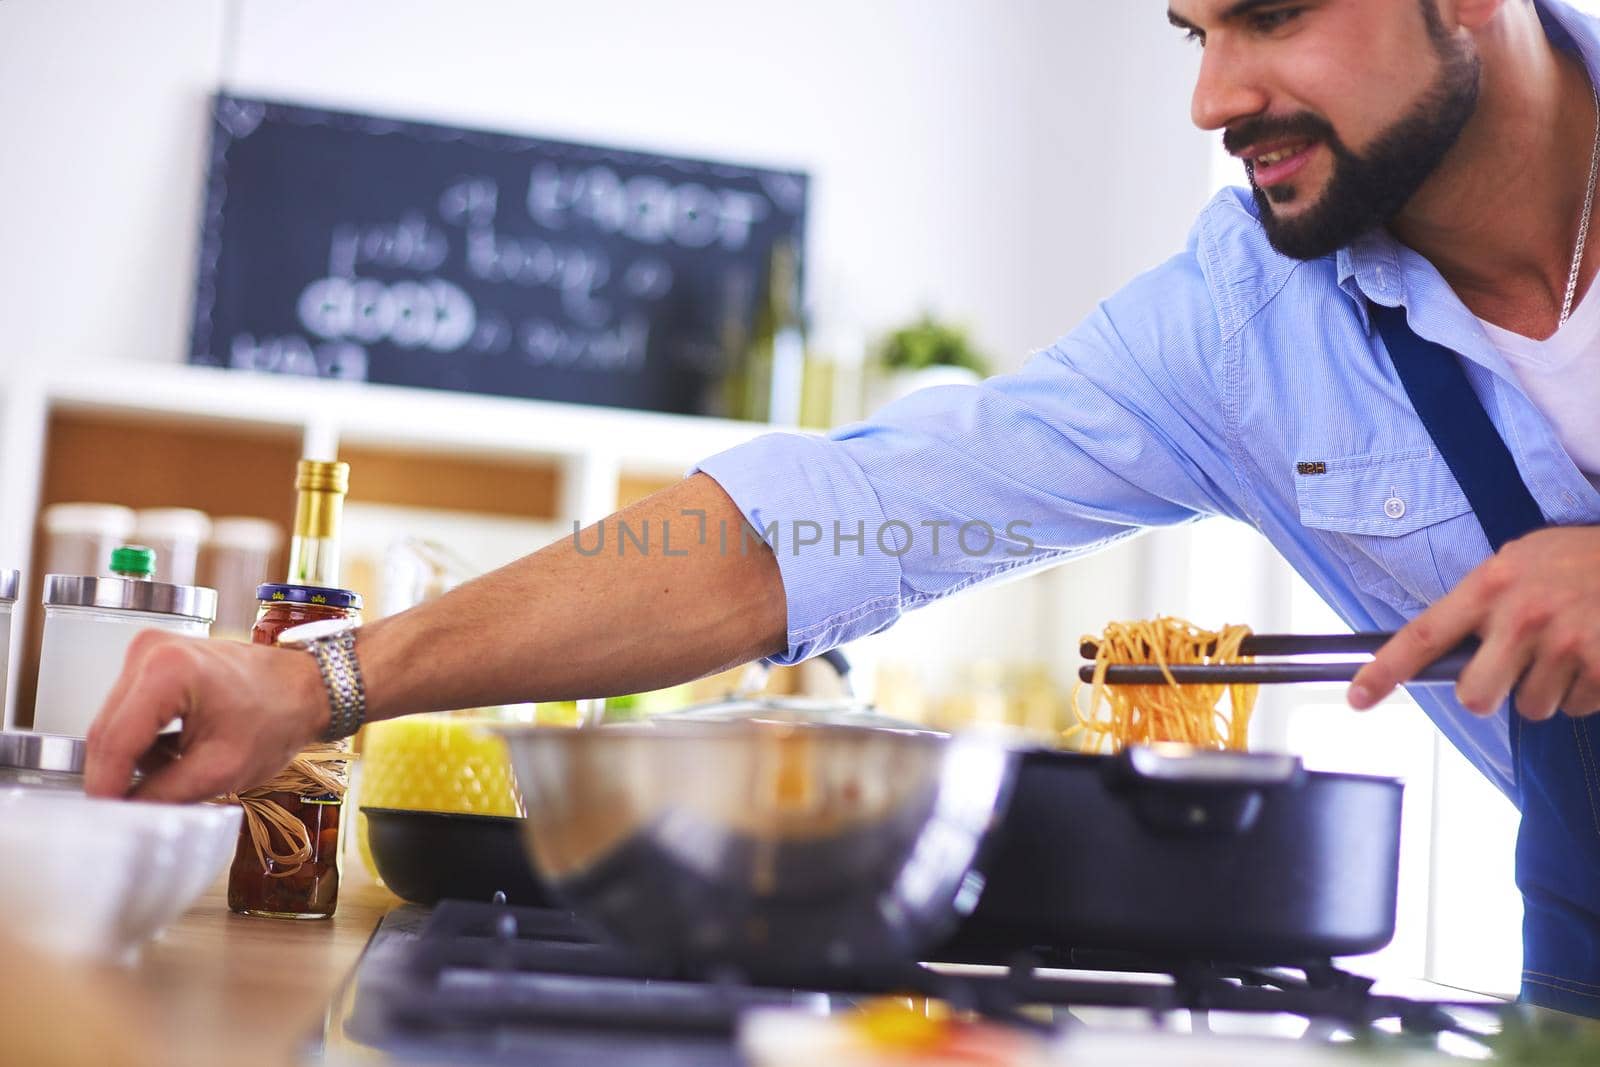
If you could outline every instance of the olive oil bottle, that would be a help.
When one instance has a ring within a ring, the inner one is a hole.
[[[339,540],[343,505],[349,486],[349,467],[348,463],[302,459],[298,464],[295,482],[297,504],[287,580],[288,584],[339,588]]]

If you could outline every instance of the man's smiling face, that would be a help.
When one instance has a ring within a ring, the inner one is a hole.
[[[1244,161],[1269,239],[1280,252],[1303,260],[1325,255],[1395,217],[1454,145],[1476,106],[1480,76],[1478,59],[1469,40],[1446,30],[1434,0],[1171,0],[1168,19],[1204,49],[1192,103],[1192,119],[1202,129],[1223,131],[1224,148]]]

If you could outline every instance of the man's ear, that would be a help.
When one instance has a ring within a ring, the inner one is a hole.
[[[1488,25],[1506,4],[1508,0],[1430,0],[1439,4],[1440,13],[1446,26],[1455,26],[1474,32]],[[1520,3],[1525,0],[1513,0]]]

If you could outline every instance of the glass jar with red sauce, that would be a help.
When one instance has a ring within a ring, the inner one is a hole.
[[[343,796],[318,789],[246,790],[242,797],[275,805],[304,827],[311,855],[302,865],[282,864],[268,857],[263,864],[250,831],[250,813],[247,809],[229,876],[228,908],[241,914],[282,918],[330,918],[336,910],[340,873],[340,831]],[[257,589],[259,607],[251,643],[273,645],[282,631],[308,622],[331,619],[359,618],[363,599],[354,591],[316,586],[265,583]],[[288,845],[279,829],[270,829],[273,847],[287,852]]]

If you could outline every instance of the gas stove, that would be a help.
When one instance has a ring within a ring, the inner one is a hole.
[[[1481,1039],[1499,1028],[1502,1002],[1424,983],[1388,991],[1323,959],[1279,967],[1244,967],[1209,961],[1161,961],[1102,953],[1046,952],[1005,960],[964,959],[871,971],[811,975],[781,987],[751,982],[735,972],[702,972],[638,957],[571,912],[448,900],[429,910],[408,904],[385,916],[332,1010],[310,1062],[332,1066],[343,1062],[425,1064],[644,1067],[744,1067],[738,1037],[742,1019],[779,1009],[817,1017],[847,1012],[883,996],[923,998],[1043,1037],[1047,1044],[1102,1049],[1094,1060],[1075,1055],[1072,1062],[1113,1062],[1109,1049],[1143,1041],[1262,1039],[1263,1062],[1288,1063],[1286,1050],[1318,1048],[1355,1040],[1481,1054]]]

